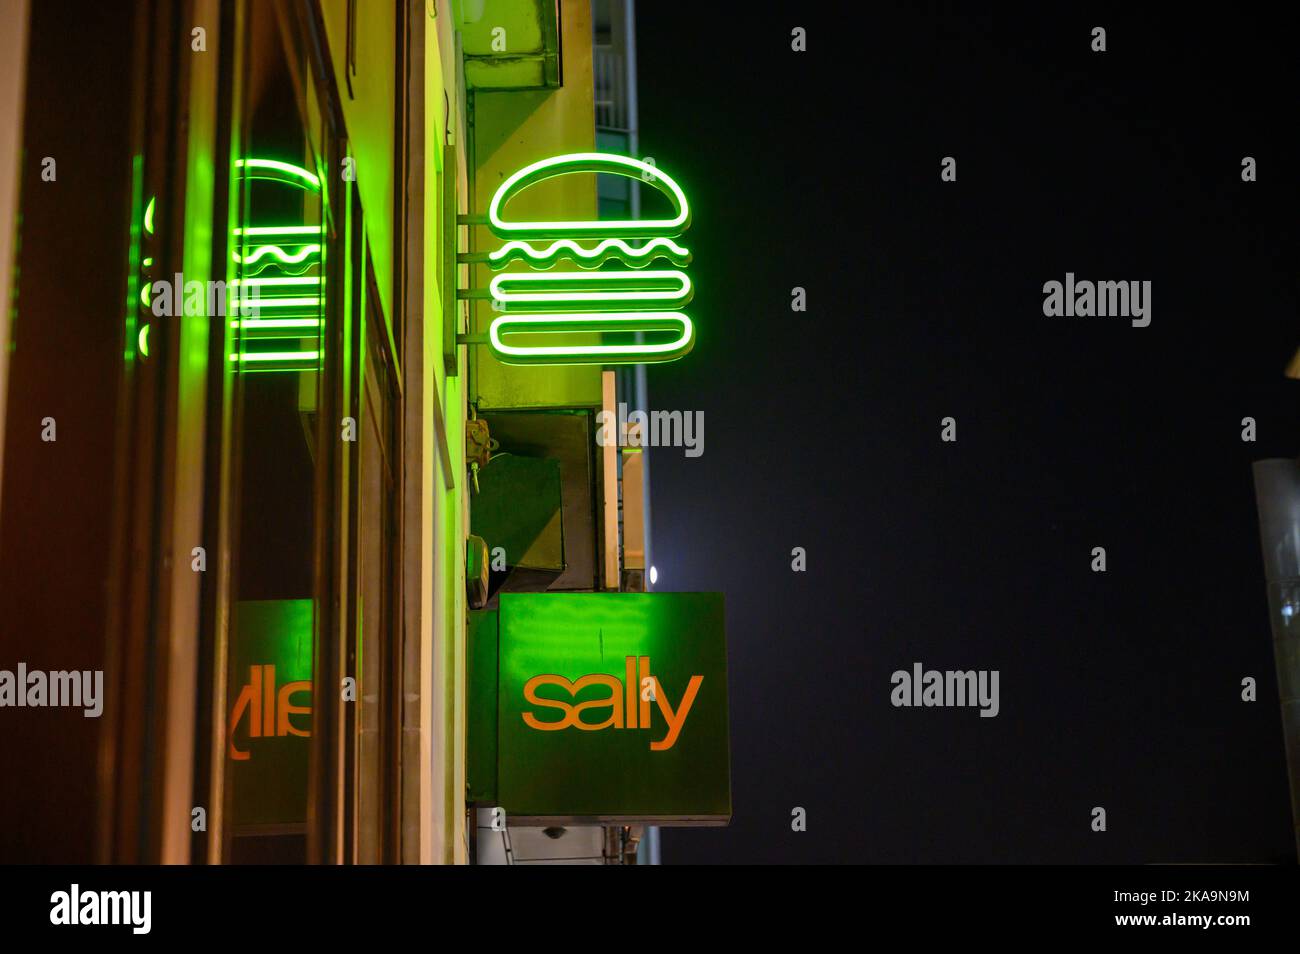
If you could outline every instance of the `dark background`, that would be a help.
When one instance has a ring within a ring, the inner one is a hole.
[[[1285,765],[1250,462],[1300,452],[1300,383],[1282,377],[1297,335],[1293,39],[1274,19],[1233,10],[1180,21],[1125,12],[1026,12],[979,16],[801,5],[774,16],[745,5],[640,3],[637,23],[641,149],[681,182],[692,202],[697,349],[683,361],[649,369],[650,407],[705,411],[705,455],[651,450],[655,560],[661,590],[722,590],[727,596],[735,818],[728,829],[664,830],[663,861],[1082,862],[1295,861]],[[920,661],[927,669],[1000,669],[1000,716],[982,720],[976,709],[892,708],[890,674]],[[1126,318],[1045,318],[1041,285],[1070,271],[1079,279],[1152,281],[1152,325],[1134,329]],[[940,418],[957,418],[958,443],[940,442]],[[957,158],[958,182],[940,182],[941,157]],[[790,312],[791,287],[807,288],[807,313]],[[1107,548],[1108,572],[1090,572],[1092,546]],[[1091,52],[1091,27],[1107,28],[1108,52]],[[1240,181],[1242,156],[1258,160],[1258,182]],[[792,27],[808,29],[807,53],[790,51]],[[1242,677],[1257,678],[1258,702],[1240,701]],[[791,572],[792,547],[807,548],[808,572]],[[1258,421],[1258,442],[1241,441],[1242,417]],[[1092,807],[1107,809],[1107,832],[1090,830]],[[793,807],[807,809],[807,832],[791,831]]]

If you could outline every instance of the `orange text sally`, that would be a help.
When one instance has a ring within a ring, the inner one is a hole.
[[[667,751],[675,746],[703,680],[703,675],[692,675],[678,706],[671,705],[658,680],[650,671],[650,656],[626,656],[625,661],[625,681],[604,673],[587,674],[572,681],[563,676],[548,674],[534,676],[525,683],[523,691],[526,702],[532,705],[560,710],[564,715],[555,721],[542,721],[531,712],[522,713],[523,721],[531,728],[542,731],[556,731],[571,727],[586,731],[596,731],[606,729],[652,729],[652,702],[657,705],[667,725],[667,731],[662,739],[650,743],[651,751]],[[583,688],[597,685],[607,687],[610,694],[574,704],[538,695],[537,690],[546,685],[560,686],[574,699]],[[600,722],[585,722],[582,713],[588,709],[611,709],[608,719]]]

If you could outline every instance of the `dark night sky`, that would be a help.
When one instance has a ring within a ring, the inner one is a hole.
[[[1268,18],[1222,13],[1181,23],[1117,13],[1036,13],[990,18],[908,14],[873,5],[866,19],[809,4],[775,17],[730,4],[715,23],[675,5],[643,0],[638,19],[641,150],[680,180],[692,200],[697,349],[684,360],[649,370],[651,407],[705,411],[705,454],[652,450],[654,541],[661,590],[721,590],[727,595],[735,818],[728,829],[665,831],[664,862],[747,861],[1001,862],[1265,861],[1294,859],[1280,720],[1249,462],[1300,452],[1300,384],[1281,376],[1300,339],[1297,326],[1292,38]],[[982,720],[974,709],[892,708],[890,674],[918,662],[937,669],[1000,669],[1001,715]],[[1041,285],[1070,271],[1080,279],[1152,281],[1152,326],[1138,330],[1123,319],[1044,317]],[[958,182],[940,183],[940,157],[957,157]],[[1107,547],[1108,573],[1089,571],[1091,547]],[[1259,702],[1240,702],[1242,676],[1259,680]],[[1090,29],[1107,27],[1109,52],[1090,52]],[[790,52],[791,27],[808,29],[808,53]],[[940,418],[957,418],[958,443],[940,442]],[[1241,183],[1240,161],[1255,156],[1260,182]],[[790,312],[791,287],[807,288],[808,312]],[[1107,808],[1108,832],[1090,831],[1092,806]],[[1257,418],[1259,442],[1243,444],[1240,420]],[[808,572],[790,571],[793,546],[808,549]],[[807,809],[808,831],[791,832],[792,807]]]

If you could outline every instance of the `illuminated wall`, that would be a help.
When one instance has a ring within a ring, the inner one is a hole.
[[[561,3],[563,86],[558,89],[475,93],[474,98],[473,211],[484,215],[500,183],[527,165],[562,154],[595,151],[595,115],[592,64],[592,20],[589,0]],[[592,365],[534,367],[505,365],[486,346],[468,348],[473,395],[481,408],[599,407],[602,399],[600,366]],[[591,220],[599,218],[594,175],[562,177],[520,194],[510,205],[511,216],[532,221],[561,217]],[[469,228],[470,251],[491,252],[503,244],[485,225]],[[485,301],[474,301],[472,332],[486,336],[493,320],[501,316]],[[495,270],[485,264],[473,266],[472,287],[487,288]]]

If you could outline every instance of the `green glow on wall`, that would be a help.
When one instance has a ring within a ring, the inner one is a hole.
[[[146,203],[143,191],[143,156],[138,153],[132,156],[131,169],[131,209],[127,259],[127,275],[138,278],[142,271],[143,246],[145,241],[143,224]],[[125,303],[123,349],[124,360],[129,364],[137,360],[139,352],[130,345],[139,338],[140,312],[128,282],[128,290]]]
[[[692,253],[672,240],[690,227],[691,211],[684,192],[671,176],[641,160],[609,153],[576,153],[552,157],[530,164],[507,178],[493,194],[486,221],[493,234],[511,241],[488,254],[488,262],[495,270],[517,261],[539,271],[503,273],[491,279],[489,290],[495,310],[508,313],[491,321],[486,342],[499,360],[507,364],[630,364],[674,361],[692,350],[695,332],[689,316],[677,310],[693,298],[693,286],[684,271],[646,269],[655,258],[686,266]],[[589,171],[641,179],[666,197],[673,209],[671,218],[622,220],[516,222],[506,219],[505,208],[510,199],[532,186],[556,177]],[[562,259],[568,259],[584,271],[549,271]],[[534,247],[527,239],[557,239],[544,248]],[[592,248],[581,246],[574,239],[603,238]],[[650,239],[637,248],[627,243],[625,238]],[[608,261],[620,262],[623,269],[600,269]]]

